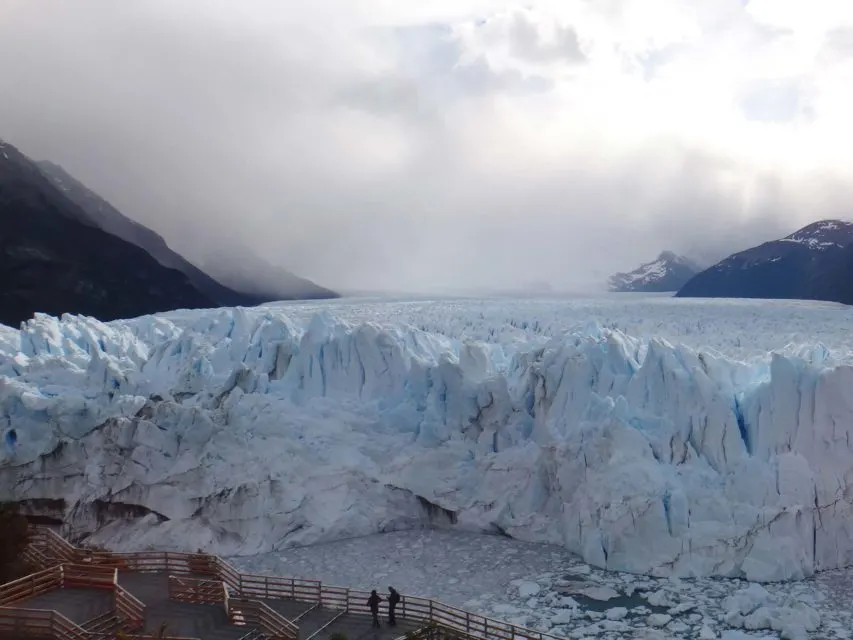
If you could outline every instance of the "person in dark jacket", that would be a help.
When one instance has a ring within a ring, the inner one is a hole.
[[[373,627],[380,628],[379,616],[378,618],[379,610],[379,605],[382,600],[378,594],[376,590],[372,590],[371,594],[367,602],[367,604],[372,614],[373,618]]]
[[[388,588],[389,592],[388,603],[389,613],[388,622],[390,626],[396,626],[395,610],[400,601],[401,597],[399,593],[393,587],[389,586]]]

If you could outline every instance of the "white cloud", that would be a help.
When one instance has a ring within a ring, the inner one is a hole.
[[[0,24],[0,133],[33,154],[57,160],[136,219],[153,225],[193,258],[237,237],[275,260],[335,287],[421,287],[503,282],[509,286],[549,278],[556,286],[590,283],[667,248],[737,249],[825,215],[848,215],[853,145],[843,142],[853,101],[853,10],[837,0],[810,3],[776,0],[533,0],[524,4],[483,0],[382,0],[309,2],[174,0],[82,0],[73,3],[21,0],[6,5]]]

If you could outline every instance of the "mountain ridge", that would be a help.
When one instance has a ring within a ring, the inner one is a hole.
[[[848,284],[853,274],[853,222],[839,219],[824,219],[809,224],[782,238],[766,242],[733,254],[695,276],[678,291],[677,297],[709,297],[823,300],[853,305],[853,286]]]
[[[45,176],[34,162],[9,143],[0,142],[0,305],[0,323],[13,326],[29,319],[38,312],[59,316],[66,313],[89,315],[105,321],[138,316],[179,308],[207,308],[216,306],[214,301],[195,288],[186,276],[179,271],[161,265],[143,249],[92,225],[87,213],[67,197]]]
[[[613,274],[608,280],[608,287],[611,292],[635,292],[656,293],[673,292],[677,291],[691,278],[697,273],[701,271],[701,267],[692,260],[668,250],[661,252],[655,260],[645,263],[632,271]]]
[[[164,238],[149,228],[127,217],[105,199],[75,178],[61,166],[50,161],[41,160],[36,163],[40,170],[71,200],[88,214],[91,224],[144,249],[161,264],[184,272],[196,287],[222,306],[251,306],[281,300],[338,298],[338,293],[261,260],[245,248],[240,256],[219,255],[219,262],[232,261],[224,274],[210,275],[211,267],[200,268],[169,247]]]

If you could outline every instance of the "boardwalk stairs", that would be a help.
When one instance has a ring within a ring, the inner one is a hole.
[[[169,637],[175,640],[329,640],[338,633],[351,640],[444,640],[448,638],[476,640],[559,640],[554,636],[480,616],[433,600],[403,595],[397,610],[397,626],[375,629],[366,603],[369,592],[327,585],[318,581],[243,574],[222,559],[212,555],[165,552],[117,553],[76,548],[48,527],[33,527],[25,558],[40,571],[0,587],[0,640],[13,638],[71,640],[154,640],[164,623]]]

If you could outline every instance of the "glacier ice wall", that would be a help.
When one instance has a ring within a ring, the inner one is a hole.
[[[223,310],[192,316],[154,316],[106,325],[87,318],[38,316],[17,331],[0,334],[0,429],[16,428],[19,449],[0,459],[0,499],[17,501],[32,513],[55,518],[95,542],[118,547],[202,547],[218,553],[253,553],[402,528],[449,525],[563,545],[594,565],[614,570],[677,576],[719,575],[761,580],[794,579],[848,564],[853,556],[850,431],[853,427],[853,366],[828,364],[822,349],[745,364],[655,340],[644,341],[595,326],[525,348],[456,340],[399,325],[342,322],[323,312],[306,323],[292,322],[281,309]]]

